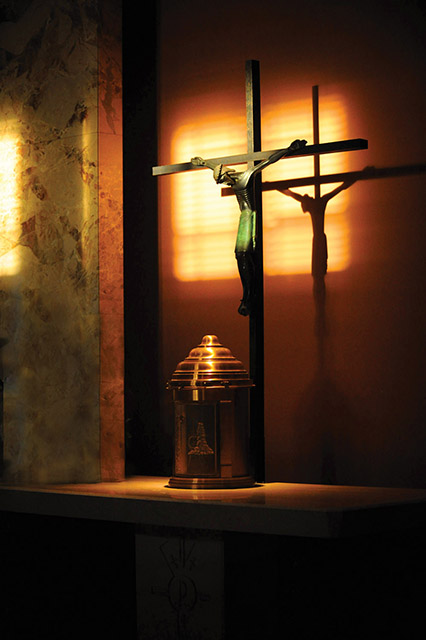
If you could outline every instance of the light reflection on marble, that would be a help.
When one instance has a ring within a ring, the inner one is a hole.
[[[99,440],[100,384],[99,247],[98,122],[98,18],[95,4],[85,2],[38,0],[28,3],[7,1],[1,4],[9,20],[0,24],[0,136],[14,135],[19,153],[19,188],[17,192],[18,225],[12,241],[8,235],[9,253],[19,268],[14,274],[0,276],[0,338],[7,343],[2,350],[4,390],[4,446],[5,478],[12,482],[91,482],[100,480]],[[0,243],[5,236],[5,220],[0,218]]]
[[[13,250],[19,226],[18,188],[20,163],[19,160],[19,150],[17,136],[11,131],[12,127],[8,127],[9,133],[0,133],[0,192],[1,196],[0,205],[0,227],[2,231],[0,238],[0,276],[15,274],[19,268],[18,256]]]

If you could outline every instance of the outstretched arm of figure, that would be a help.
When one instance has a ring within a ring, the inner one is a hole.
[[[212,163],[208,160],[204,160],[203,158],[199,157],[194,157],[192,158],[191,159],[191,163],[196,166],[205,166],[213,170],[214,170],[215,167],[217,165]]]
[[[230,168],[222,164],[218,164],[210,160],[205,160],[200,157],[195,157],[191,159],[191,163],[195,166],[204,166],[209,168],[213,170],[213,176],[215,181],[219,184],[224,183],[231,187],[235,185],[237,181],[239,175],[243,175]]]
[[[280,189],[279,191],[285,195],[289,196],[296,200],[302,203],[303,197],[302,195],[292,191],[289,189]]]
[[[342,184],[335,189],[328,193],[323,196],[323,200],[326,200],[326,202],[342,191],[348,188],[354,184],[358,180],[355,178],[350,178],[342,183]],[[366,166],[362,172],[366,174],[371,173],[374,168],[373,166]]]
[[[238,184],[238,188],[242,189],[246,188],[253,176],[268,166],[302,148],[306,145],[306,140],[300,140],[298,139],[293,141],[289,147],[277,151],[270,155],[269,157],[243,172],[235,172],[228,167],[219,170],[218,176],[214,176],[217,182],[225,182],[232,186]],[[214,171],[218,165],[208,160],[198,157],[193,157],[190,162],[195,166],[206,166]]]
[[[355,178],[350,178],[342,183],[342,184],[327,194],[325,194],[321,199],[327,203],[331,198],[337,195],[342,191],[348,188],[354,184],[358,180]],[[368,175],[369,173],[371,174],[374,169],[374,166],[365,166],[362,172]]]
[[[323,202],[327,202],[334,197],[344,190],[350,187],[357,180],[353,179],[352,180],[348,180],[344,182],[336,188],[328,193],[322,196],[322,198]]]
[[[291,143],[289,147],[276,151],[270,156],[253,167],[251,174],[256,173],[262,170],[267,166],[278,161],[280,159],[302,148],[307,144],[307,140],[302,140],[296,139]],[[201,157],[191,157],[191,163],[196,166],[205,166],[213,170],[218,165],[208,160],[205,160]]]
[[[291,143],[289,147],[279,150],[275,152],[268,158],[262,161],[253,167],[252,171],[252,175],[257,172],[263,170],[267,166],[276,162],[282,158],[292,154],[294,152],[303,148],[307,144],[307,140],[302,140],[296,139]]]

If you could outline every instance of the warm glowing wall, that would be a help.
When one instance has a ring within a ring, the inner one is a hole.
[[[212,178],[212,171],[179,174],[171,179],[171,204],[169,225],[173,231],[173,271],[176,278],[186,282],[237,277],[236,264],[233,254],[238,213],[234,197],[221,198],[221,191]],[[300,216],[300,207],[277,191],[267,191],[264,197],[264,233],[265,255],[264,270],[267,275],[284,275],[311,272],[311,224],[309,216]],[[196,115],[191,111],[182,114],[177,111],[174,115],[175,133],[172,140],[171,157],[177,162],[194,154],[194,150],[203,157],[237,154],[244,148],[245,121],[239,114],[228,113],[219,118],[214,114],[207,118],[203,113]],[[287,145],[295,138],[312,139],[312,105],[310,99],[287,102],[284,92],[279,101],[264,112],[263,121],[264,134],[263,141],[264,148],[273,150]],[[330,251],[329,271],[347,268],[350,259],[347,223],[344,215],[348,199],[346,191],[336,200],[329,203],[327,231]],[[346,106],[342,97],[331,94],[321,100],[321,122],[320,139],[325,142],[346,139]],[[272,166],[265,174],[266,181],[295,178],[313,176],[313,157],[306,157]],[[346,154],[331,154],[320,159],[323,173],[339,173],[346,170],[348,164]],[[302,192],[313,195],[313,187],[304,187]],[[331,191],[336,185],[328,184],[323,192]]]
[[[330,270],[327,277],[327,333],[317,342],[311,277],[308,271],[311,238],[308,218],[302,214],[299,204],[277,193],[264,194],[265,236],[265,404],[267,477],[271,480],[360,484],[426,485],[424,422],[426,289],[424,285],[425,193],[424,177],[418,176],[358,182],[330,203],[325,224],[330,247]],[[259,59],[261,69],[264,148],[276,148],[300,136],[312,141],[310,102],[312,85],[319,85],[321,141],[361,137],[369,139],[369,150],[337,156],[338,167],[331,166],[332,155],[320,161],[323,173],[362,169],[365,165],[395,166],[426,161],[422,132],[426,96],[419,81],[425,72],[425,18],[415,2],[334,3],[309,1],[228,2],[226,15],[214,6],[188,0],[178,3],[160,2],[160,97],[159,164],[188,161],[193,155],[228,154],[245,149],[244,63],[248,59]],[[241,293],[232,252],[238,210],[230,197],[221,199],[208,171],[197,176],[158,177],[162,260],[163,380],[205,333],[216,333],[237,357],[248,363],[248,324],[236,311]],[[284,160],[264,172],[264,181],[287,177]],[[212,239],[216,254],[196,259],[194,238],[204,249]],[[328,108],[335,130],[324,131]],[[312,165],[296,168],[300,176],[312,174]],[[171,430],[166,413],[163,428]],[[207,203],[200,193],[209,188]]]
[[[124,469],[122,288],[122,256],[120,2],[67,2],[3,3],[0,39],[2,66],[0,73],[0,291],[1,301],[0,336],[4,390],[4,449],[5,479],[18,482],[91,481],[122,478]]]

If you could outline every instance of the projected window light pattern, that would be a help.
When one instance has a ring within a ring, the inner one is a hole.
[[[18,145],[14,137],[6,137],[0,138],[0,255],[0,276],[11,275],[15,274],[18,269],[18,259],[15,250],[20,227],[19,221],[18,188],[18,162],[19,158]]]
[[[171,196],[174,262],[174,276],[183,281],[206,280],[238,277],[234,250],[239,211],[235,197],[221,197],[221,187],[215,184],[210,170],[178,174],[171,177]],[[311,272],[312,227],[309,214],[303,214],[299,203],[277,191],[264,191],[263,196],[264,230],[264,269],[266,275],[282,275]],[[178,161],[186,161],[196,154],[206,158],[244,152],[245,121],[232,117],[221,121],[210,122],[205,120],[180,127],[173,140],[173,157]],[[263,149],[274,149],[287,146],[295,138],[304,138],[312,145],[312,105],[310,99],[278,106],[263,112]],[[328,203],[325,230],[328,238],[330,271],[345,269],[349,263],[348,229],[344,214],[347,206],[348,192],[344,191]],[[346,138],[346,116],[341,97],[326,97],[320,103],[320,142],[329,142]],[[271,181],[313,176],[313,157],[279,161],[265,170],[262,180]],[[343,172],[347,170],[345,154],[322,155],[320,162],[322,174]],[[313,187],[294,187],[294,191],[314,195]],[[321,186],[321,194],[327,193],[338,185]]]

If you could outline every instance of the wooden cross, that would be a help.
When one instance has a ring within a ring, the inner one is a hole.
[[[262,483],[265,479],[264,408],[264,322],[263,299],[263,257],[262,184],[260,171],[255,177],[254,192],[256,215],[256,250],[255,254],[256,266],[256,306],[249,319],[250,361],[250,375],[255,384],[252,391],[251,404],[251,458],[255,480]],[[209,164],[233,165],[247,163],[249,167],[269,157],[274,151],[261,151],[261,142],[260,73],[258,61],[248,60],[245,67],[247,138],[247,153],[238,155],[208,159]],[[320,197],[320,183],[327,180],[322,180],[319,169],[319,154],[365,149],[369,146],[365,139],[348,140],[319,144],[318,110],[318,92],[314,87],[313,104],[314,144],[306,146],[288,157],[296,157],[310,155],[314,155],[314,176],[311,184],[315,184],[315,196]],[[152,173],[155,177],[188,171],[203,170],[207,167],[194,166],[190,161],[185,163],[153,167]],[[232,189],[223,189],[224,192],[232,193]],[[194,155],[198,152],[194,148]]]

